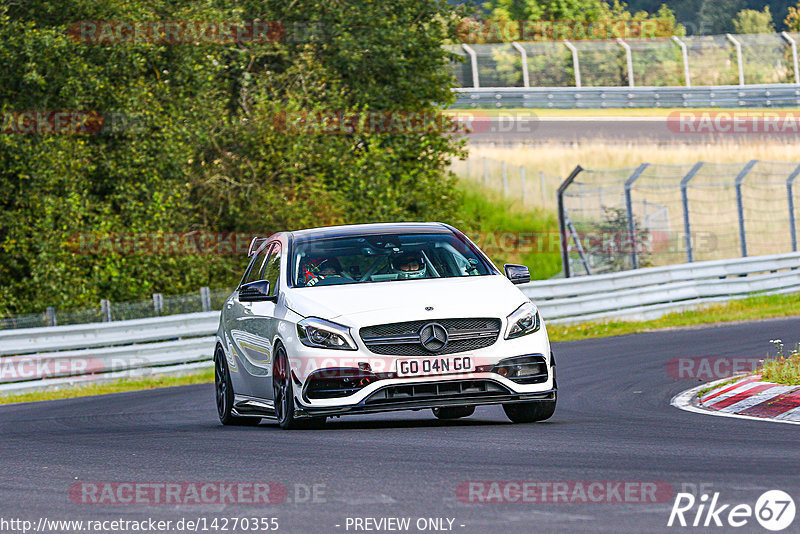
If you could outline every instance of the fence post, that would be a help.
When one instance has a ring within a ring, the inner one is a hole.
[[[520,166],[520,179],[521,183],[522,201],[523,206],[527,205],[526,204],[526,169],[524,166]]]
[[[617,42],[624,48],[626,55],[627,68],[629,87],[635,87],[634,78],[634,74],[632,58],[632,51],[629,45],[621,38],[617,38]]]
[[[480,88],[479,75],[477,56],[476,52],[472,48],[466,44],[462,44],[462,48],[470,55],[471,61],[471,65],[473,81],[473,87],[476,89]]]
[[[46,307],[46,320],[47,326],[53,327],[57,326],[56,312],[54,307]]]
[[[544,172],[540,170],[540,186],[543,206],[546,206],[546,186]]]
[[[695,164],[688,174],[682,179],[680,185],[681,189],[683,212],[684,222],[685,242],[686,246],[687,262],[691,263],[694,261],[692,244],[690,218],[688,198],[688,186],[690,181],[696,176],[703,166],[705,162],[700,162]]]
[[[637,169],[625,183],[625,191],[626,207],[628,218],[628,223],[629,237],[631,245],[631,257],[633,269],[638,269],[639,267],[636,230],[634,216],[631,190],[634,183],[644,172],[648,167],[650,163],[643,163]]]
[[[571,272],[569,258],[569,237],[567,232],[566,217],[566,213],[564,203],[564,194],[566,190],[574,181],[577,176],[584,170],[579,164],[561,185],[558,189],[557,194],[560,239],[562,260],[565,278],[571,278]]]
[[[581,88],[581,83],[580,64],[579,60],[578,51],[576,47],[569,41],[565,38],[564,42],[567,47],[572,53],[573,63],[575,74],[575,88]]]
[[[514,41],[510,44],[520,53],[522,63],[523,85],[526,88],[530,87],[529,72],[527,61],[527,54],[525,49],[518,42]]]
[[[155,315],[160,316],[163,312],[163,295],[159,293],[155,293],[152,295],[153,299]]]
[[[792,250],[793,252],[797,252],[797,242],[796,227],[795,210],[793,194],[793,183],[794,181],[800,173],[800,165],[789,177],[787,180],[787,188],[789,211],[790,230],[791,234]]]
[[[203,312],[211,311],[211,304],[210,289],[207,287],[201,287],[200,292],[201,296],[202,308]]]
[[[784,31],[781,34],[785,40],[789,42],[792,51],[793,67],[795,78],[795,83],[800,85],[800,67],[798,63],[798,57],[797,44],[795,39],[788,33]]]
[[[726,36],[734,45],[737,51],[737,57],[739,76],[739,85],[744,86],[745,84],[742,53],[741,43],[735,38],[730,34],[726,34]]]
[[[508,196],[508,181],[507,168],[507,164],[504,160],[502,163],[502,178],[503,194],[504,198]]]
[[[691,87],[690,68],[689,63],[688,50],[686,44],[680,39],[676,36],[671,37],[681,48],[683,61],[685,80],[686,87]]]
[[[743,204],[742,185],[743,181],[758,161],[759,160],[751,160],[744,168],[737,177],[735,181],[737,200],[737,206],[739,221],[739,228],[741,248],[742,257],[747,257],[746,231],[745,226]]]
[[[112,322],[111,311],[111,306],[110,301],[106,299],[102,299],[100,303],[101,305],[101,310],[102,322]]]

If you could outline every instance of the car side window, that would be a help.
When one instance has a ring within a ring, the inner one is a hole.
[[[269,252],[273,246],[267,245],[259,252],[256,255],[251,262],[249,267],[242,282],[244,284],[256,281],[263,279],[262,274],[265,268]]]
[[[270,290],[271,296],[277,295],[280,270],[281,254],[281,247],[280,243],[275,243],[270,252],[269,256],[265,262],[261,280],[268,280],[270,284]]]

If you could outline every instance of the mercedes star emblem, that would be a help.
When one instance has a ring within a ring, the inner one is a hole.
[[[420,342],[425,349],[431,352],[437,352],[443,350],[446,346],[448,342],[448,334],[446,329],[441,325],[437,323],[429,323],[422,327],[420,331]]]

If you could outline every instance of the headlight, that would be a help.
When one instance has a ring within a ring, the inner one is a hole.
[[[297,326],[298,336],[302,344],[311,347],[344,350],[358,350],[352,338],[348,327],[322,319],[316,318],[308,318],[300,321]]]
[[[541,322],[538,310],[531,302],[527,302],[521,306],[507,318],[508,324],[505,336],[505,339],[513,339],[533,333],[539,330],[541,326]]]

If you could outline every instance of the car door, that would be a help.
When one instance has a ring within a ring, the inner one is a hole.
[[[238,370],[234,382],[234,391],[238,394],[265,399],[272,399],[272,345],[277,326],[275,315],[276,303],[272,301],[249,302],[240,300],[238,290],[229,303],[231,310],[228,329]],[[282,249],[280,242],[268,243],[251,262],[242,284],[266,279],[270,281],[270,293],[275,297],[278,293],[278,274]]]

